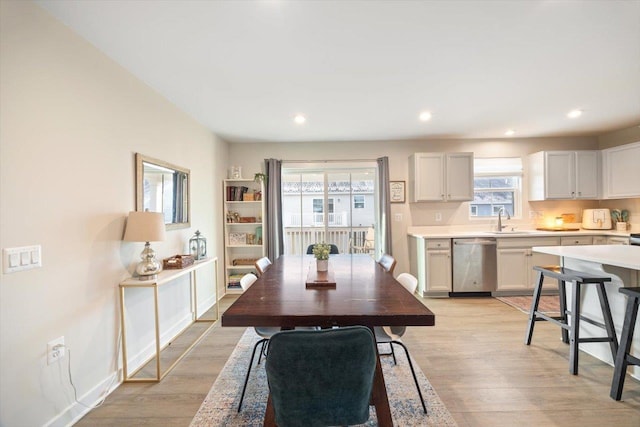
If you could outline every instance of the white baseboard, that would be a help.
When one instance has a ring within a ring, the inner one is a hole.
[[[121,378],[121,370],[110,375],[86,393],[78,398],[82,403],[74,402],[67,407],[58,415],[44,425],[46,427],[67,427],[73,425],[116,389],[122,383],[117,379]]]

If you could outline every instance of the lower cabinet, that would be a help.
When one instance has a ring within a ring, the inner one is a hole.
[[[450,239],[439,239],[437,240],[427,240],[426,261],[426,282],[425,287],[427,295],[439,292],[443,292],[447,293],[452,291],[452,267],[451,258]]]
[[[448,296],[452,289],[451,254],[451,239],[426,239],[422,237],[409,236],[410,271],[418,280],[418,294],[421,296]]]
[[[560,239],[555,237],[523,238],[497,238],[497,292],[532,293],[537,277],[533,267],[537,265],[558,265],[559,257],[552,255],[537,253],[532,251],[533,246],[556,246],[560,244]],[[553,289],[557,288],[555,280],[545,278],[544,286]]]

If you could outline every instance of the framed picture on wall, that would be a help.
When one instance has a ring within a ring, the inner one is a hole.
[[[390,181],[390,203],[405,203],[406,196],[405,181]]]

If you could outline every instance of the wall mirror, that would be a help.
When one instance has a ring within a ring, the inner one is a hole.
[[[190,227],[190,171],[163,161],[155,159],[136,153],[136,211],[163,212],[167,230]]]

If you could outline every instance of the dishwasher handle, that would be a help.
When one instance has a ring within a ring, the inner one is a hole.
[[[494,240],[454,240],[454,245],[485,245],[490,246],[488,245],[494,246],[498,243]]]

